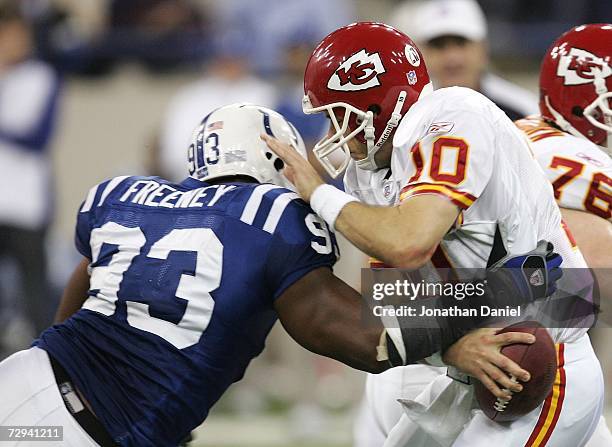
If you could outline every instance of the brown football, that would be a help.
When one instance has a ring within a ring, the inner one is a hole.
[[[532,344],[514,344],[503,347],[501,352],[530,373],[531,379],[523,384],[523,390],[518,393],[513,393],[512,399],[508,402],[499,399],[489,392],[483,384],[476,380],[474,385],[476,397],[480,407],[489,418],[498,422],[509,422],[515,420],[537,408],[546,399],[552,388],[557,370],[557,357],[554,343],[547,329],[535,321],[526,321],[513,324],[503,329],[497,333],[512,332],[526,332],[535,335],[536,341]]]

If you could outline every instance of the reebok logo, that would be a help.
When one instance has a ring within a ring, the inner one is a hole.
[[[446,133],[450,132],[453,128],[455,123],[451,122],[435,122],[430,125],[426,133],[426,134],[435,133]]]

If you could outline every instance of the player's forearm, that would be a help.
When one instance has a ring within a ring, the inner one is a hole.
[[[381,373],[390,367],[389,362],[377,358],[377,347],[379,346],[384,327],[381,321],[372,321],[364,319],[364,304],[358,293],[341,281],[336,281],[333,286],[334,294],[328,296],[325,304],[318,305],[313,315],[313,327],[317,328],[318,336],[315,340],[320,343],[315,349],[321,354],[335,359],[353,368],[372,373]]]
[[[355,313],[350,322],[346,317],[338,319],[328,319],[326,324],[316,325],[323,330],[318,333],[320,342],[306,348],[314,352],[339,361],[350,367],[370,373],[379,373],[388,369],[391,365],[386,361],[378,361],[377,356],[377,349],[383,329],[382,324],[371,327],[365,327],[365,323],[361,319],[361,310],[353,309]],[[347,332],[346,328],[353,329]]]
[[[347,299],[346,295],[334,294],[329,304],[316,306],[307,318],[309,336],[296,338],[301,345],[310,351],[339,361],[353,368],[372,373],[381,373],[390,367],[389,362],[377,360],[377,349],[383,330],[382,322],[364,322],[362,313],[363,311],[361,301],[358,296],[354,299]]]
[[[62,296],[61,301],[55,316],[54,322],[58,323],[62,322],[71,316],[80,309],[87,298],[87,294],[89,287],[89,276],[87,270],[89,263],[88,259],[84,258],[76,267],[66,287]]]
[[[323,267],[310,272],[292,285],[275,301],[274,306],[285,329],[300,345],[312,352],[335,359],[354,368],[374,373],[381,372],[390,367],[387,362],[377,360],[377,349],[383,329],[382,322],[365,322],[363,318],[362,300],[359,294],[348,285],[333,275],[330,269]]]
[[[378,207],[365,205],[357,202],[346,204],[340,213],[336,221],[335,226],[347,239],[364,252],[394,267],[411,269],[420,267],[429,260],[435,248],[426,238],[419,237],[419,233],[407,225],[400,207]]]

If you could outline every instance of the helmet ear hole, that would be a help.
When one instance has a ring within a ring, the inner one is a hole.
[[[572,114],[575,116],[579,117],[583,117],[584,116],[583,112],[583,108],[582,108],[579,106],[574,106],[572,109]]]
[[[277,171],[281,171],[284,167],[284,163],[282,159],[278,158],[275,160],[274,161],[274,166]]]
[[[367,107],[367,110],[372,112],[374,115],[375,116],[380,114],[382,110],[381,106],[377,104],[372,104]]]

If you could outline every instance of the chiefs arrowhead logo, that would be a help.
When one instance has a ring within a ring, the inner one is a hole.
[[[560,53],[557,75],[564,77],[564,85],[577,85],[593,83],[596,78],[605,78],[612,75],[612,69],[607,61],[587,51],[575,48],[571,48],[569,52]]]
[[[345,91],[351,91],[364,90],[381,85],[378,76],[386,72],[378,53],[369,54],[364,48],[362,50],[354,54],[347,59],[338,67],[329,80],[327,86],[330,90]]]

